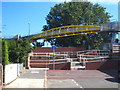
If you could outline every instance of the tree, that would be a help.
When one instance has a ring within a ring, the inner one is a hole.
[[[9,43],[5,40],[2,40],[2,56],[3,62],[2,60],[3,65],[5,65],[10,64],[9,59],[8,44]]]
[[[25,61],[26,59],[27,61],[28,53],[32,51],[30,50],[33,50],[33,48],[30,44],[30,40],[28,39],[24,39],[22,40],[18,40],[17,42],[17,46],[16,50],[18,53],[17,52],[18,56],[18,60],[20,64],[21,63]]]
[[[64,3],[57,4],[53,7],[51,9],[49,13],[46,18],[47,24],[48,25],[43,26],[43,31],[53,28],[62,26],[71,25],[87,25],[96,24],[100,24],[104,23],[109,22],[109,18],[111,17],[108,12],[105,12],[105,8],[99,5],[100,4],[95,4],[93,5],[92,3],[88,2],[67,2],[69,3],[64,2]],[[72,46],[78,47],[83,46],[83,41],[85,41],[86,48],[90,47],[89,46],[93,48],[98,48],[100,42],[102,42],[102,38],[99,37],[102,37],[98,34],[100,33],[94,33],[96,34],[91,34],[75,36],[66,37],[53,39],[49,39],[48,41],[52,43],[55,42],[56,45],[59,46],[65,47]],[[91,45],[91,40],[94,43],[92,44]]]
[[[9,50],[9,61],[12,63],[18,62],[16,61],[18,56],[16,54],[16,50],[17,44],[15,40],[8,40]]]
[[[15,63],[24,63],[25,59],[26,61],[28,56],[29,51],[30,53],[32,49],[33,51],[33,48],[30,44],[30,40],[26,39],[21,39],[17,40],[16,41],[14,40],[8,40],[9,44],[9,56],[10,62]]]

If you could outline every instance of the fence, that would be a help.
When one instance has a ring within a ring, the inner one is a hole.
[[[4,78],[4,83],[7,84],[11,82],[17,78],[19,76],[20,76],[21,71],[22,73],[23,68],[23,64],[8,64],[10,65],[5,65],[5,69]]]
[[[57,52],[53,53],[31,53],[31,56],[37,57],[41,57],[39,56],[44,57],[48,57],[59,56],[63,56],[64,58],[68,57],[68,53],[66,52]]]
[[[110,51],[106,50],[84,50],[86,51],[81,51],[77,52],[78,60],[79,58],[80,63],[82,63],[82,65],[86,66],[86,63],[96,62],[100,62],[105,61],[108,59],[109,59],[109,57]]]
[[[109,50],[85,50],[83,51],[79,51],[77,52],[77,56],[84,55],[89,55],[93,56],[93,55],[98,57],[101,56],[109,56],[110,52]]]
[[[26,64],[26,68],[43,68],[56,69],[54,68],[58,69],[62,69],[60,68],[65,67],[69,66],[70,62],[70,58],[69,54],[72,54],[69,52],[56,52],[52,53],[54,52],[50,52],[48,53],[29,53],[28,59]],[[70,69],[68,68],[63,68],[66,69]]]

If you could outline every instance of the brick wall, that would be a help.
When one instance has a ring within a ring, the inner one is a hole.
[[[53,64],[31,64],[30,67],[33,68],[50,68],[48,69],[53,70],[53,68],[55,67],[55,70],[70,70],[70,63],[68,62],[69,63],[56,64],[54,65],[56,66],[53,66]]]
[[[56,48],[55,52],[74,52],[83,50],[85,49],[77,48]],[[37,47],[34,51],[33,49],[33,52],[45,52],[43,53],[48,52],[53,52],[52,48],[46,48],[48,47],[44,48]]]
[[[117,61],[111,60],[107,60],[109,61],[97,62],[86,63],[86,70],[98,70],[96,69],[101,70],[108,70],[117,69],[117,71],[119,67],[120,68],[119,64],[120,66],[120,60],[115,60]]]
[[[56,61],[44,60],[30,60],[31,65],[33,63],[56,63],[63,62],[67,62],[67,60],[60,60]]]
[[[85,49],[78,48],[72,47],[74,48],[67,48],[63,47],[61,48],[56,48],[55,52],[69,52],[69,56],[72,58],[78,57],[77,56],[77,51],[81,51]],[[34,50],[32,51],[35,53],[46,53],[53,52],[52,48],[46,48],[48,47],[42,48],[38,47]]]

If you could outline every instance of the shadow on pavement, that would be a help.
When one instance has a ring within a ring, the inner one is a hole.
[[[114,77],[112,78],[106,78],[105,80],[112,82],[115,82],[120,83],[120,78],[118,74],[118,70],[99,70],[102,72],[108,74],[108,75]]]

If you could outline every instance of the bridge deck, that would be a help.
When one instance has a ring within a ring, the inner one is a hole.
[[[63,37],[76,35],[87,34],[99,32],[105,32],[103,31],[108,32],[108,31],[113,32],[120,32],[120,23],[116,22],[110,22],[112,23],[108,23],[100,25],[95,26],[91,25],[76,25],[64,26],[55,28],[48,30],[47,30],[32,37],[31,40],[44,39],[54,38]]]

